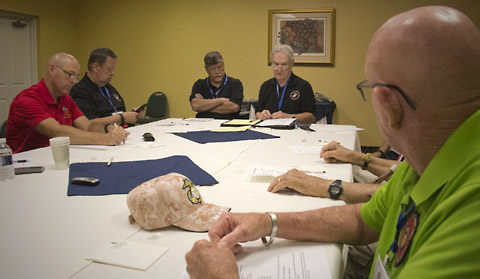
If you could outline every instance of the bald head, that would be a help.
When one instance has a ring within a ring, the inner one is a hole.
[[[61,67],[65,66],[65,64],[79,64],[76,58],[73,56],[69,54],[65,53],[57,53],[53,55],[53,56],[49,58],[48,63],[48,67],[52,65],[55,66],[55,65]]]
[[[480,98],[480,33],[471,20],[462,13],[452,8],[437,6],[431,6],[414,9],[398,15],[387,21],[375,34],[368,51],[366,66],[367,79],[371,82],[379,82],[397,85],[411,98],[419,110],[431,107],[434,100],[438,106],[450,106],[454,104]]]
[[[70,54],[64,53],[56,53],[48,60],[48,64],[44,78],[46,84],[50,92],[55,100],[59,97],[68,93],[75,83],[80,71],[80,66],[76,58]]]
[[[381,83],[398,86],[412,101],[417,109],[412,109],[396,89],[385,87],[373,88],[372,99],[379,127],[385,139],[395,149],[404,154],[409,165],[421,174],[438,151],[449,137],[463,122],[480,108],[480,33],[473,23],[462,13],[452,8],[435,6],[414,9],[390,18],[375,34],[368,50],[366,65],[366,75],[369,83]]]

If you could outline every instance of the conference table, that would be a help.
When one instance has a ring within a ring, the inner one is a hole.
[[[50,147],[14,154],[14,160],[27,159],[34,165],[45,166],[45,172],[36,174],[17,175],[14,180],[0,182],[0,212],[1,216],[0,249],[0,278],[180,278],[185,272],[185,255],[197,240],[208,239],[207,233],[190,232],[172,226],[151,231],[143,230],[135,223],[130,223],[126,195],[80,196],[67,196],[69,170],[55,170]],[[306,196],[290,190],[272,194],[266,190],[274,177],[252,176],[252,168],[302,169],[310,171],[325,172],[329,179],[340,179],[352,182],[352,167],[348,164],[329,164],[324,162],[315,150],[330,141],[337,141],[347,148],[360,150],[355,126],[312,124],[312,132],[300,129],[284,130],[265,128],[255,128],[251,130],[280,137],[271,139],[232,141],[200,144],[178,136],[173,132],[184,133],[189,131],[217,129],[223,121],[171,118],[127,129],[130,133],[126,142],[118,146],[70,146],[70,163],[93,162],[108,162],[113,156],[114,162],[157,159],[177,155],[187,155],[194,163],[214,177],[220,183],[209,186],[198,186],[204,202],[230,207],[232,212],[278,212],[301,211],[345,204],[332,199]],[[89,255],[112,240],[127,240],[165,247],[169,249],[145,271],[92,262],[84,259]],[[346,249],[341,244],[304,243],[304,245],[318,245],[324,247],[331,278],[340,278],[345,267]],[[142,135],[148,131],[157,139],[152,142],[144,142]],[[263,243],[259,240],[248,244],[263,247]],[[266,250],[272,248],[282,240],[278,240]],[[283,240],[289,245],[296,242]]]

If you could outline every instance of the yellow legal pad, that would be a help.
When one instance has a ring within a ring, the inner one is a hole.
[[[247,130],[251,128],[251,126],[235,126],[229,127],[231,126],[227,126],[223,127],[220,127],[216,129],[210,131],[215,132],[242,132]]]

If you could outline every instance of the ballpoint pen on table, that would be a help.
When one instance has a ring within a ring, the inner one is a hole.
[[[109,167],[111,165],[114,158],[114,157],[113,155],[107,163],[107,167]]]

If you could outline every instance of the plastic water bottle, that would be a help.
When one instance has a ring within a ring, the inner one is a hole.
[[[8,179],[14,179],[15,175],[11,148],[6,144],[6,139],[4,138],[0,138],[0,181],[4,181]]]

